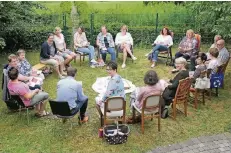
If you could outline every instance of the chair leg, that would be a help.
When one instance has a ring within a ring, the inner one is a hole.
[[[205,104],[205,89],[203,89],[202,94],[202,100],[204,106]]]
[[[153,121],[154,115],[155,114],[151,114],[151,121]]]
[[[83,61],[85,61],[85,54],[83,57]]]
[[[194,96],[194,106],[196,110],[198,107],[198,90],[196,89]]]
[[[102,115],[100,115],[100,119],[101,127],[103,126],[103,122],[104,120]]]
[[[186,118],[187,116],[187,101],[184,102],[184,108]]]
[[[141,126],[142,134],[144,134],[144,114],[141,114]]]
[[[132,113],[133,115],[132,119],[133,125],[135,122],[136,112],[134,111],[136,111],[134,107],[132,105]]]
[[[81,67],[81,63],[82,59],[81,60],[82,57],[80,53],[80,65]]]
[[[26,108],[27,112],[27,122],[29,126],[29,110],[30,109]]]
[[[209,95],[209,100],[211,100],[212,89],[210,89],[212,88],[208,89]]]
[[[158,119],[158,131],[160,131],[160,122],[161,118],[160,115],[162,114],[159,114]]]
[[[218,97],[218,87],[214,88],[216,89],[216,97]]]
[[[100,109],[100,106],[96,104],[96,108],[100,116],[100,122],[101,128],[103,125],[103,121],[104,121],[102,113]]]
[[[173,105],[173,119],[176,120],[176,103],[174,101],[172,107]]]
[[[106,122],[106,116],[104,116],[104,127],[107,123]]]

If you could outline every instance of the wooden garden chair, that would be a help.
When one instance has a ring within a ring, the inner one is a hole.
[[[201,95],[201,97],[203,106],[204,104],[205,106],[205,95],[207,91],[209,96],[209,101],[211,98],[211,90],[209,89],[199,89],[191,87],[190,89],[190,93],[194,94],[193,95],[192,99],[194,107],[196,110],[198,107],[198,102],[200,101],[199,99]],[[201,73],[200,77],[205,77],[209,78],[211,72],[210,72],[206,70],[202,72]]]
[[[108,97],[104,103],[104,107],[98,107],[100,106],[96,104],[96,107],[99,113],[100,117],[101,126],[105,126],[109,120],[123,121],[121,122],[125,123],[126,121],[125,117],[126,111],[126,102],[123,97],[110,97],[109,99]]]
[[[141,109],[139,109],[134,102],[132,107],[133,117],[133,121],[135,121],[136,114],[135,113],[136,111],[141,114],[141,130],[143,134],[144,132],[144,122],[146,119],[150,119],[153,120],[153,118],[158,118],[158,131],[160,131],[161,108],[160,101],[160,95],[149,95],[144,101]]]
[[[173,119],[176,120],[176,116],[177,110],[180,110],[175,106],[180,105],[182,105],[183,103],[184,109],[184,113],[187,118],[187,105],[189,92],[191,85],[191,80],[188,76],[188,78],[180,80],[179,83],[175,96],[174,100],[173,98],[172,109],[173,109],[172,114]],[[182,112],[181,109],[180,111]]]

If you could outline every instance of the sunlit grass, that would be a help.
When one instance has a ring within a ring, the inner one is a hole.
[[[145,152],[151,149],[160,146],[180,142],[189,138],[203,135],[207,135],[224,132],[227,127],[231,123],[230,112],[231,104],[229,99],[231,98],[230,92],[231,86],[230,75],[231,69],[229,64],[225,82],[225,89],[219,90],[219,98],[212,97],[212,101],[206,100],[205,106],[200,104],[198,110],[196,110],[189,106],[189,113],[188,118],[181,114],[177,114],[177,121],[174,121],[170,118],[161,121],[161,132],[158,132],[157,127],[157,120],[145,122],[145,133],[141,135],[140,124],[130,125],[131,131],[127,143],[125,144],[114,146],[109,145],[104,141],[98,137],[98,129],[100,124],[97,112],[94,106],[94,99],[97,94],[92,90],[91,86],[95,82],[97,77],[107,76],[105,69],[98,68],[94,69],[88,67],[88,63],[87,59],[80,68],[78,59],[76,63],[71,64],[79,70],[76,79],[83,81],[84,92],[89,98],[88,112],[90,116],[90,122],[81,126],[75,125],[71,131],[70,128],[70,122],[64,124],[58,119],[50,119],[44,118],[38,119],[33,116],[33,112],[30,113],[31,120],[29,125],[27,125],[26,114],[24,111],[20,117],[18,113],[8,113],[4,102],[0,102],[0,152],[30,152],[34,153],[41,152],[100,152],[125,152],[123,153],[132,152],[136,153]],[[128,59],[126,69],[121,69],[122,59],[121,53],[118,60],[119,69],[118,71],[121,76],[131,81],[137,86],[143,85],[143,77],[145,72],[150,69],[150,63],[143,55],[150,50],[139,49],[135,48],[135,55],[139,58],[133,63]],[[46,78],[43,88],[50,94],[50,98],[52,99],[56,97],[56,85],[58,81],[58,76],[54,73]],[[160,78],[169,78],[174,76],[168,72],[172,69],[164,65],[164,62],[159,62],[154,70],[157,71]],[[34,65],[39,62],[39,51],[35,52],[31,52],[26,55],[29,61]],[[0,58],[0,64],[6,63],[6,56]],[[127,95],[127,108],[128,110],[129,99],[129,95]],[[73,122],[77,122],[77,115],[73,120]],[[50,112],[50,107],[48,103],[47,108]],[[127,116],[131,115],[129,111],[127,111]]]

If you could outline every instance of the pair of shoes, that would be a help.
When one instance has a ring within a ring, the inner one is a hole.
[[[85,116],[84,119],[78,121],[81,123],[85,123],[88,122],[89,118],[88,116]],[[80,119],[80,117],[78,118]]]
[[[59,75],[59,79],[64,79],[65,77],[63,75]]]
[[[132,60],[136,60],[138,59],[134,56],[132,56]]]
[[[122,68],[125,68],[127,66],[124,64],[122,64]]]
[[[92,58],[91,63],[95,63],[93,64],[98,63],[94,58],[93,60]]]
[[[49,112],[45,112],[45,111],[42,113],[35,113],[35,116],[41,118],[39,117],[43,117],[51,115]]]
[[[93,64],[89,67],[94,68],[95,68],[95,64],[94,66]]]
[[[151,66],[151,68],[154,68],[155,67],[155,63],[154,62]]]

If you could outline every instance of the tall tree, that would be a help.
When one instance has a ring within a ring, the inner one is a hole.
[[[187,7],[191,10],[192,10],[195,15],[196,19],[197,25],[200,25],[197,27],[197,31],[204,33],[211,33],[212,35],[216,34],[220,34],[221,35],[225,38],[231,38],[231,25],[230,27],[231,19],[231,3],[227,1],[228,2],[222,1],[215,1],[211,2],[205,1],[201,1],[197,2],[189,2],[187,3]]]

